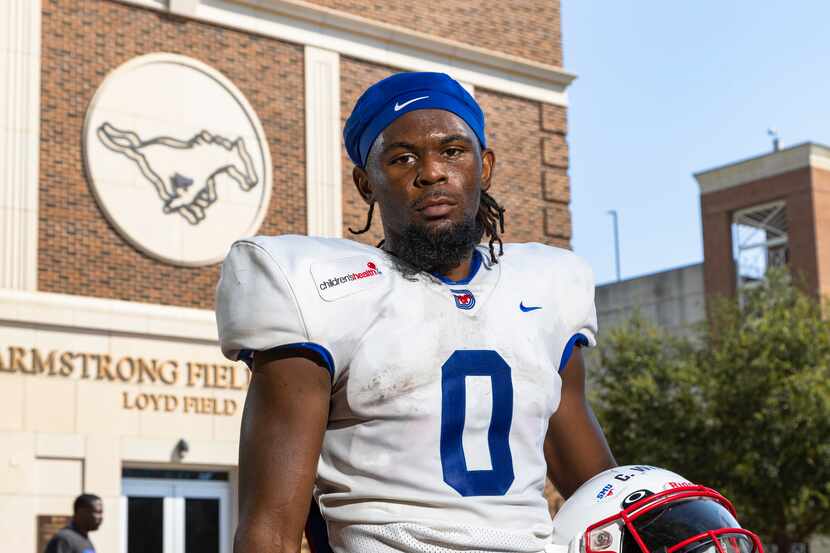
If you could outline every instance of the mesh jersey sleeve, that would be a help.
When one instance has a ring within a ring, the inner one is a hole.
[[[597,343],[598,324],[595,303],[595,289],[593,272],[589,265],[582,259],[574,256],[575,263],[571,275],[570,287],[572,285],[570,327],[562,353],[559,366],[560,372],[564,369],[571,356],[575,346],[588,347],[594,347]]]
[[[595,302],[595,284],[593,271],[588,263],[581,258],[575,256],[576,263],[575,272],[578,276],[575,283],[577,287],[576,296],[578,298],[572,335],[581,334],[585,339],[583,345],[591,347],[595,346],[597,342],[598,325]]]
[[[216,295],[216,317],[220,344],[223,354],[230,359],[246,361],[250,364],[250,359],[254,351],[263,351],[282,346],[308,344],[308,333],[300,309],[288,277],[270,253],[257,244],[247,241],[240,241],[233,245],[221,268],[221,274]]]
[[[590,304],[580,325],[576,330],[575,334],[582,334],[585,338],[584,346],[592,347],[596,346],[597,342],[598,324],[595,303],[593,297],[593,286],[591,292]]]

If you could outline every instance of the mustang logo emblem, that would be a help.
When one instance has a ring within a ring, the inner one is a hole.
[[[143,176],[153,185],[162,203],[162,209],[165,214],[176,212],[194,226],[205,220],[205,210],[217,201],[216,176],[226,175],[235,181],[243,191],[248,191],[255,187],[259,181],[253,162],[241,137],[232,141],[204,130],[185,141],[165,136],[144,140],[132,131],[118,129],[105,121],[96,131],[100,140],[108,149],[121,154],[136,163]]]

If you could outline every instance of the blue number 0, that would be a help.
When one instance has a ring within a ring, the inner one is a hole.
[[[514,480],[512,457],[509,445],[509,434],[512,422],[513,402],[513,391],[510,367],[497,352],[490,350],[456,350],[442,366],[442,411],[440,449],[444,481],[463,496],[505,495]],[[462,437],[465,425],[466,397],[466,376],[490,376],[493,395],[492,416],[488,432],[488,442],[492,468],[488,470],[468,470],[462,443]]]

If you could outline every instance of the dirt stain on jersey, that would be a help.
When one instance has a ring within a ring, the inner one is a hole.
[[[401,375],[402,370],[394,368],[388,368],[372,377],[369,381],[361,390],[365,406],[377,406],[410,394],[415,390],[434,381],[436,376],[411,372]]]

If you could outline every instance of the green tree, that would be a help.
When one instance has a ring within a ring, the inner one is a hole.
[[[593,372],[591,387],[592,403],[618,461],[624,464],[653,464],[674,470],[691,479],[702,472],[698,469],[709,462],[709,454],[697,445],[698,438],[710,424],[703,404],[704,398],[698,382],[699,376],[696,365],[696,353],[689,341],[665,334],[636,313],[626,324],[613,330],[603,338],[600,351],[601,367]]]
[[[772,272],[760,286],[744,293],[742,302],[719,300],[710,307],[709,321],[691,341],[667,336],[637,317],[611,334],[601,354],[602,364],[592,389],[598,418],[603,424],[612,447],[621,463],[649,463],[670,468],[697,482],[715,487],[736,503],[744,524],[787,553],[792,543],[807,541],[812,534],[830,532],[830,328],[816,300],[792,285],[786,272]]]

